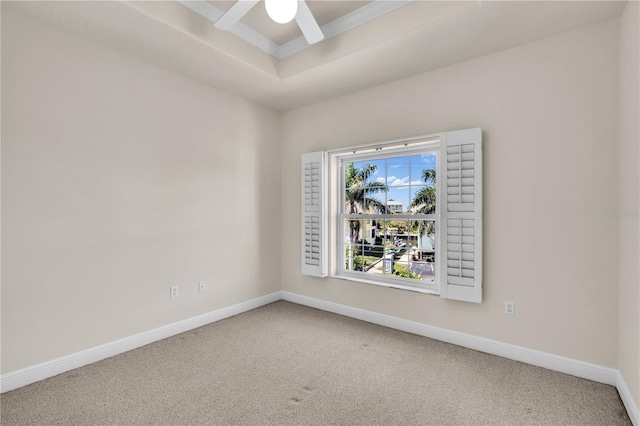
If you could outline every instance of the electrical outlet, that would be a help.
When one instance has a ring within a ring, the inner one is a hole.
[[[204,281],[199,281],[198,284],[198,291],[201,293],[205,291],[205,289],[206,285]]]
[[[171,286],[170,289],[170,297],[173,298],[178,296],[178,286]]]
[[[505,301],[504,306],[504,313],[510,315],[515,315],[515,303],[511,301]]]

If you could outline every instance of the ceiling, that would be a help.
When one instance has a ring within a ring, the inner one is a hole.
[[[213,28],[217,10],[218,17],[232,5],[231,1],[181,1],[110,1],[88,2],[46,1],[2,1],[2,9],[10,8],[207,84],[236,94],[279,110],[288,110],[450,65],[535,40],[619,17],[626,2],[612,1],[359,1],[324,0],[307,2],[327,38],[311,47],[307,45],[295,23],[281,25],[271,22],[259,4],[240,22],[252,35],[248,38]]]

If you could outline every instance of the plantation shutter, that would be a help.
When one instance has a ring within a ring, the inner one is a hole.
[[[445,298],[478,303],[482,302],[482,130],[477,128],[450,132],[442,134],[440,150],[440,169],[438,181],[441,204],[441,210],[439,267],[441,276],[441,296]]]
[[[324,277],[328,276],[327,233],[327,202],[326,195],[327,189],[326,178],[326,152],[321,152],[302,154],[302,260],[301,273],[305,275]]]

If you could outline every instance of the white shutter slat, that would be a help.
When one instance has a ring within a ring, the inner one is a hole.
[[[456,252],[450,252],[448,255],[447,259],[450,260],[460,260],[462,257],[462,260],[467,261],[474,261],[474,258],[473,253],[468,253],[462,252],[464,253]]]
[[[322,277],[326,277],[328,273],[327,260],[327,227],[326,196],[327,191],[326,182],[326,152],[315,152],[302,155],[302,180],[302,257],[301,274]]]
[[[462,242],[463,245],[470,245],[472,248],[475,241],[473,236],[464,236],[460,237],[459,235],[451,235],[451,234],[447,236],[447,242],[451,244],[459,244]]]
[[[440,214],[441,219],[439,242],[443,248],[438,261],[441,278],[441,296],[445,298],[478,303],[482,302],[482,131],[478,128],[444,133],[441,139],[439,175],[444,177],[438,181],[443,203]]]
[[[451,289],[451,294],[448,298],[458,300],[474,302],[474,300],[468,300],[464,299],[464,294],[467,293],[466,289],[473,288],[474,282],[473,278],[470,278],[453,276],[449,280],[449,285],[456,286]]]
[[[473,170],[471,169],[462,169],[462,170],[461,174],[463,178],[473,178]],[[449,171],[448,170],[446,174],[447,178],[457,178],[460,174],[458,169],[456,168],[455,170]]]
[[[474,201],[474,195],[472,194],[462,194],[462,196],[458,194],[459,195],[448,195],[447,198],[447,202],[450,203],[455,203],[472,204]]]
[[[471,186],[452,186],[447,188],[447,194],[450,195],[459,195],[461,191],[463,195],[468,194],[469,194],[473,195],[474,191],[474,187],[470,185]]]
[[[474,161],[464,161],[460,162],[458,154],[455,156],[447,156],[447,169],[449,173],[449,171],[468,170],[474,170]]]
[[[473,261],[462,261],[462,262],[449,259],[448,262],[448,268],[461,268],[467,270],[474,270],[475,266],[475,265]]]
[[[473,151],[469,149],[463,149],[462,157],[462,161],[473,161],[475,157]],[[452,147],[452,149],[454,153],[452,153],[448,150],[447,159],[448,163],[450,161],[459,161],[460,155],[457,151],[457,147]]]

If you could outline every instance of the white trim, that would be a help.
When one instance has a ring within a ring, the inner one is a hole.
[[[350,152],[357,151],[376,151],[376,148],[393,148],[400,147],[400,145],[405,145],[423,144],[426,146],[432,145],[434,147],[440,146],[439,145],[442,132],[436,133],[421,135],[385,140],[379,141],[381,140],[361,144],[325,150],[330,154],[336,154],[341,156]]]
[[[215,23],[223,14],[222,10],[216,7],[208,2],[203,1],[181,0],[177,0],[177,2],[195,12],[210,21]]]
[[[396,0],[392,1],[384,0],[376,0],[364,6],[329,23],[325,24],[322,29],[326,39],[340,34],[393,11],[410,3],[414,0]]]
[[[281,46],[254,30],[241,22],[237,22],[229,32],[233,34],[265,52],[277,58]],[[205,1],[181,0],[177,0],[177,2],[210,21],[214,24],[224,13],[222,10],[210,3]]]
[[[348,306],[322,300],[285,291],[282,291],[282,298],[287,301],[346,316],[379,325],[419,335],[479,351],[572,375],[590,380],[615,386],[618,382],[617,377],[618,371],[614,369],[514,345],[437,327]]]
[[[634,426],[640,426],[640,412],[623,377],[618,370],[479,337],[423,324],[374,312],[322,300],[285,291],[279,291],[264,296],[122,339],[22,369],[0,376],[0,388],[2,393],[78,368],[199,327],[281,300],[303,305],[430,338],[534,365],[569,374],[598,382],[616,386],[622,401]]]
[[[376,0],[321,27],[323,33],[326,39],[336,36],[376,18],[384,15],[410,3],[415,0]],[[281,45],[280,45],[239,21],[230,31],[230,32],[261,50],[280,60],[306,49],[310,47],[303,35]],[[177,0],[181,4],[210,21],[214,23],[225,13],[221,10],[207,1]]]
[[[351,274],[347,271],[341,271],[341,275],[335,274],[330,276],[331,278],[363,283],[366,284],[376,285],[384,287],[417,292],[420,293],[427,294],[435,296],[439,296],[439,292],[423,287],[416,287],[408,285],[397,284],[387,281],[379,281],[372,279],[361,278],[357,275],[348,275]]]
[[[392,220],[411,221],[415,220],[428,221],[435,221],[438,228],[439,216],[436,214],[421,214],[399,213],[394,214],[372,213],[345,213],[345,167],[347,163],[370,159],[381,160],[427,153],[436,154],[436,168],[440,161],[440,138],[442,133],[431,136],[414,136],[362,145],[355,148],[342,148],[338,150],[332,150],[330,154],[337,165],[336,169],[337,175],[332,177],[339,182],[333,196],[333,203],[334,209],[332,213],[337,219],[336,236],[334,249],[337,254],[336,266],[331,275],[335,278],[405,290],[434,294],[440,294],[438,281],[430,282],[400,278],[390,274],[372,274],[351,270],[346,266],[347,256],[345,252],[346,220],[373,220],[377,221]],[[436,277],[441,276],[436,271]],[[389,205],[390,199],[385,203]]]
[[[230,31],[231,33],[253,45],[263,51],[279,59],[280,59],[279,54],[281,46],[274,42],[270,39],[242,23],[238,22]]]
[[[334,37],[363,24],[393,11],[412,2],[413,0],[403,0],[387,1],[376,0],[352,12],[322,26],[321,30],[324,35],[324,40]],[[278,46],[278,50],[274,56],[278,59],[283,59],[310,47],[303,35],[297,38]]]
[[[88,349],[35,365],[0,376],[0,388],[2,393],[63,373],[70,370],[91,364],[96,362],[146,345],[238,314],[281,300],[281,292],[278,291],[264,296],[174,323]]]
[[[636,426],[640,426],[640,411],[637,406],[629,389],[621,373],[617,370],[616,379],[616,387],[623,403],[630,418],[633,425]]]

